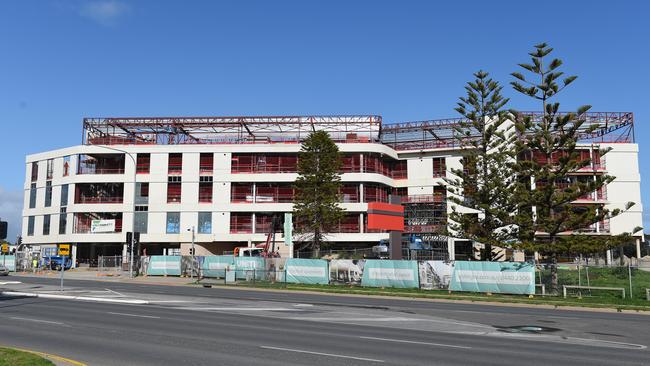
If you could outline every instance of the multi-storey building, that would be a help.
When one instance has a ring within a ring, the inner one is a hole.
[[[450,176],[450,168],[461,168],[461,152],[453,135],[454,119],[382,125],[380,116],[312,116],[303,117],[115,118],[86,118],[83,123],[83,140],[81,145],[30,155],[26,158],[25,198],[23,216],[23,243],[54,247],[61,243],[72,243],[74,256],[82,262],[103,255],[121,255],[125,249],[126,231],[141,232],[140,241],[145,254],[158,254],[173,250],[186,254],[194,237],[197,255],[216,254],[265,241],[274,216],[283,224],[275,243],[283,255],[291,255],[293,242],[300,242],[299,236],[283,237],[291,224],[291,212],[300,142],[313,130],[327,130],[343,154],[341,205],[348,213],[328,239],[338,248],[369,247],[388,237],[388,233],[367,229],[367,202],[387,202],[390,194],[400,196],[405,208],[405,231],[427,241],[436,256],[447,258],[464,258],[473,254],[472,244],[466,240],[438,235],[447,223],[448,208],[444,177]],[[637,205],[620,216],[584,229],[596,235],[608,235],[631,231],[642,222],[638,152],[633,136],[633,118],[631,113],[591,113],[587,124],[600,126],[596,132],[583,135],[582,152],[593,160],[593,165],[574,174],[576,181],[606,173],[616,176],[616,180],[599,191],[585,196],[575,203],[621,207],[630,200]],[[601,158],[598,150],[609,146],[613,150]]]

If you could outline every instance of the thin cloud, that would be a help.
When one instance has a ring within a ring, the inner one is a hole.
[[[8,191],[0,187],[0,218],[4,221],[8,221],[8,235],[7,240],[11,242],[15,242],[15,237],[20,234],[22,224],[23,192],[18,190],[14,191]]]
[[[84,4],[79,8],[79,15],[85,17],[105,26],[113,26],[125,15],[129,14],[131,10],[130,6],[128,4],[114,0],[102,0],[98,1],[91,1]]]

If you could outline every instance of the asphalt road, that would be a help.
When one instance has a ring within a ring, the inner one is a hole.
[[[200,288],[67,280],[66,285],[79,291],[101,289],[132,297],[138,296],[152,301],[148,306],[45,299],[0,297],[0,343],[52,353],[93,365],[357,365],[382,364],[405,365],[577,365],[650,365],[650,316],[645,315],[494,306],[479,304],[464,304],[312,294],[267,292],[221,288]],[[58,283],[56,279],[21,277],[17,279],[34,291],[45,290]],[[541,332],[522,332],[518,326],[543,327]]]

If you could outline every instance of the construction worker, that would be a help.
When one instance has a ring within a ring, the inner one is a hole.
[[[35,257],[32,262],[33,268],[33,273],[37,273],[38,261]]]

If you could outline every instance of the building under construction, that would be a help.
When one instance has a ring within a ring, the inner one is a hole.
[[[291,214],[300,144],[312,131],[325,130],[338,145],[343,157],[341,200],[346,216],[328,237],[332,248],[352,248],[371,247],[389,235],[367,227],[368,202],[388,202],[390,196],[399,196],[405,208],[405,246],[415,237],[437,257],[453,259],[472,257],[472,242],[442,235],[451,209],[447,203],[444,177],[450,177],[452,169],[461,169],[461,152],[454,130],[460,119],[452,119],[397,123],[383,123],[381,116],[362,116],[178,117],[84,118],[81,145],[29,155],[26,160],[25,203],[23,214],[23,243],[49,248],[65,242],[73,244],[73,255],[82,263],[102,255],[121,255],[125,249],[126,232],[139,232],[142,254],[188,253],[193,236],[198,255],[226,253],[234,248],[264,242],[275,218],[282,230],[275,235],[275,246],[287,257],[299,249],[301,237],[292,233],[293,221]],[[637,146],[634,140],[633,113],[588,113],[580,146],[585,157],[590,157],[593,163],[575,174],[576,179],[607,173],[618,178],[603,189],[581,198],[576,204],[621,207],[629,200],[638,204],[618,217],[584,229],[596,235],[610,235],[630,231],[642,222]],[[599,157],[598,150],[607,147],[613,148],[606,156]],[[540,118],[539,114],[529,113],[532,118]]]

